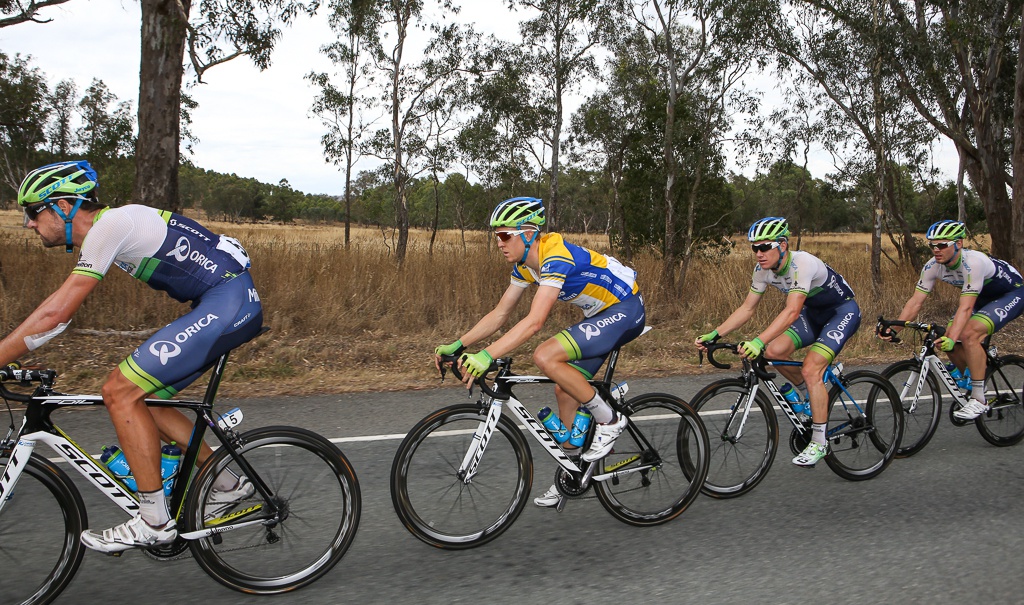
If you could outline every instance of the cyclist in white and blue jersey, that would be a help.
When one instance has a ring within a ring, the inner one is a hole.
[[[805,347],[809,348],[800,368],[793,366],[775,366],[778,370],[809,398],[812,412],[812,439],[803,452],[793,459],[794,464],[810,468],[828,454],[825,432],[828,416],[828,393],[823,381],[824,371],[859,327],[861,315],[852,289],[843,277],[811,253],[788,250],[789,227],[786,219],[779,217],[766,217],[755,222],[748,231],[748,238],[758,263],[754,270],[750,290],[744,302],[716,329],[697,338],[695,343],[699,348],[741,327],[752,317],[756,306],[769,286],[777,288],[786,295],[785,308],[757,337],[740,345],[742,356],[752,358],[764,353],[768,359],[790,359],[796,350]]]
[[[189,443],[194,424],[177,409],[145,406],[145,397],[169,398],[196,379],[225,352],[255,337],[262,325],[262,307],[248,270],[250,262],[246,252],[235,239],[213,233],[187,217],[141,205],[108,208],[97,201],[98,175],[85,160],[46,165],[29,173],[19,188],[18,202],[24,209],[28,227],[35,230],[46,247],[64,247],[69,254],[75,246],[81,249],[78,263],[66,281],[0,343],[0,365],[10,363],[61,333],[85,300],[113,265],[178,301],[191,303],[191,311],[158,331],[112,371],[101,389],[104,401],[137,485],[140,513],[134,518],[109,530],[82,532],[82,542],[90,548],[112,554],[137,546],[150,547],[173,542],[177,536],[175,522],[169,515],[160,476],[160,441]],[[213,501],[227,504],[253,495],[254,487],[246,478],[224,473],[216,479]],[[202,462],[213,452],[204,444],[199,456]]]
[[[529,313],[498,339],[477,353],[464,353],[460,360],[468,381],[485,373],[494,358],[506,355],[531,338],[543,327],[555,302],[562,299],[583,310],[585,320],[564,330],[539,345],[532,359],[543,373],[557,384],[555,390],[561,421],[568,427],[572,425],[577,409],[582,405],[592,413],[597,425],[591,446],[581,457],[591,462],[606,455],[627,424],[626,417],[618,414],[589,383],[612,350],[634,339],[641,334],[645,325],[645,307],[636,280],[636,272],[614,258],[567,242],[557,233],[541,234],[540,228],[545,222],[545,212],[541,199],[518,197],[501,202],[492,213],[490,223],[498,240],[498,248],[512,266],[511,282],[495,308],[455,342],[437,347],[434,355],[461,353],[465,348],[491,336],[504,325],[529,285],[538,284]],[[557,489],[553,487],[534,501],[539,507],[555,506],[560,498]]]
[[[948,353],[950,360],[962,371],[969,367],[971,378],[971,398],[967,405],[953,413],[962,420],[971,420],[988,411],[984,386],[987,358],[982,342],[1024,311],[1024,280],[1018,270],[1004,261],[992,258],[982,252],[965,248],[959,243],[966,235],[966,226],[961,221],[941,220],[930,226],[926,235],[933,257],[923,267],[913,295],[907,301],[898,318],[902,321],[913,321],[918,315],[927,297],[939,280],[961,289],[958,307],[943,336],[935,341],[937,348]],[[891,339],[892,333],[887,331],[878,334],[882,339]]]

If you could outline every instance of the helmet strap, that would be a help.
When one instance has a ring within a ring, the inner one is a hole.
[[[779,241],[780,247],[779,246],[780,254],[779,259],[777,263],[770,269],[773,273],[780,269],[783,265],[783,261],[785,260],[788,253],[788,240],[787,243],[787,249],[785,252],[781,252],[781,241]]]
[[[66,244],[66,253],[73,253],[72,234],[72,221],[83,201],[83,198],[77,198],[68,215],[65,215],[64,213],[56,202],[51,205],[52,209],[63,219],[65,224]]]
[[[534,230],[529,239],[526,238],[525,234],[520,234],[520,237],[524,244],[524,252],[522,257],[519,264],[525,264],[528,255],[531,248],[532,244],[536,239],[539,234],[539,230]]]

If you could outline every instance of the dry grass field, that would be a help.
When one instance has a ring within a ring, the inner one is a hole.
[[[431,388],[439,384],[430,359],[433,347],[457,338],[494,305],[508,283],[508,268],[487,233],[440,233],[430,256],[428,231],[414,232],[405,264],[397,267],[390,253],[393,247],[378,228],[354,228],[352,246],[345,250],[343,226],[241,225],[204,221],[212,230],[238,237],[253,258],[253,274],[265,309],[265,323],[273,330],[236,351],[220,394],[237,396]],[[643,291],[648,294],[649,325],[656,329],[626,348],[619,371],[624,377],[700,372],[691,340],[723,320],[745,296],[754,262],[744,243],[723,259],[694,263],[681,298],[662,295],[660,258],[647,251],[633,259]],[[142,285],[118,270],[112,270],[75,318],[68,331],[22,361],[61,371],[60,387],[69,392],[94,392],[111,369],[145,338],[139,334],[165,324],[184,312],[186,307]],[[865,323],[841,356],[848,363],[880,363],[911,355],[911,345],[889,346],[871,337],[876,315],[895,316],[913,289],[916,274],[885,259],[880,297],[872,296],[867,234],[804,237],[801,248],[820,256],[848,279],[858,294]],[[0,323],[6,335],[67,277],[77,257],[58,249],[44,250],[34,232],[22,228],[20,212],[0,210]],[[542,339],[579,320],[579,312],[569,305],[558,305],[546,329],[517,356],[520,370],[533,371],[528,354]],[[780,310],[783,297],[774,291],[767,294],[754,319],[736,337],[751,337]],[[954,289],[942,286],[929,302],[922,317],[941,321],[952,313],[956,300]],[[1023,331],[1014,326],[996,338],[1002,350],[1013,350]],[[568,239],[607,253],[605,237],[574,235]],[[188,395],[200,396],[195,386]]]

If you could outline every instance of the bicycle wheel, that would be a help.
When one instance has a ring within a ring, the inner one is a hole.
[[[977,418],[975,422],[980,433],[987,442],[1000,447],[1014,445],[1024,439],[1024,376],[1024,357],[1013,355],[1005,355],[997,359],[989,369],[985,387],[985,395],[991,409]]]
[[[315,433],[300,428],[276,426],[257,429],[241,434],[238,452],[254,470],[256,476],[248,476],[255,483],[263,482],[271,496],[270,500],[280,511],[277,516],[246,525],[270,513],[271,508],[259,490],[250,498],[232,505],[215,503],[211,494],[215,478],[227,470],[238,476],[244,473],[225,447],[220,448],[205,464],[189,489],[186,513],[190,530],[222,526],[222,532],[189,543],[198,564],[212,577],[229,588],[249,593],[274,594],[301,588],[315,581],[329,571],[343,555],[354,538],[360,517],[361,503],[357,478],[348,460],[330,441]]]
[[[653,393],[637,396],[624,405],[630,423],[615,442],[613,450],[602,459],[593,463],[600,465],[594,472],[595,478],[603,474],[612,476],[603,481],[595,481],[596,494],[600,502],[613,517],[633,526],[651,526],[665,523],[679,516],[697,497],[706,478],[708,466],[708,437],[700,418],[684,400],[669,394]]]
[[[399,446],[392,465],[390,482],[393,505],[400,520],[413,535],[427,544],[445,549],[466,549],[482,545],[494,539],[510,527],[525,507],[533,479],[532,455],[523,435],[509,418],[501,416],[485,447],[475,475],[466,482],[459,474],[459,469],[474,440],[474,433],[486,418],[486,409],[477,404],[460,404],[437,410],[416,424]]]
[[[833,385],[829,397],[829,416],[826,434],[829,446],[829,452],[825,459],[828,466],[839,476],[849,480],[865,480],[875,477],[887,467],[894,457],[899,446],[903,428],[902,417],[902,408],[897,391],[889,381],[878,373],[869,371],[854,371],[841,377],[841,385]]]
[[[750,391],[742,379],[732,378],[712,383],[701,390],[692,400],[692,406],[697,411],[706,427],[711,444],[708,475],[702,490],[705,494],[717,498],[728,498],[740,496],[751,490],[763,479],[773,463],[777,450],[779,438],[779,426],[772,405],[760,391],[744,419],[744,404]]]
[[[903,412],[904,431],[895,457],[900,458],[912,456],[924,448],[934,435],[941,417],[941,404],[942,390],[934,375],[929,373],[915,400],[915,395],[921,372],[921,360],[909,359],[897,362],[882,370],[881,374],[893,384],[899,394]]]
[[[68,586],[81,563],[85,549],[80,539],[81,532],[87,527],[87,514],[80,494],[68,476],[60,469],[42,457],[33,454],[11,493],[1,496],[7,501],[0,515],[0,605],[27,604],[33,605],[50,603]],[[10,451],[0,453],[0,472],[6,466]]]

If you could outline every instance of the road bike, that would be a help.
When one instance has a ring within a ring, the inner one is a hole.
[[[956,418],[953,413],[968,402],[967,394],[962,391],[935,352],[935,340],[945,334],[945,327],[935,324],[883,319],[880,315],[877,330],[887,330],[891,327],[903,327],[923,334],[923,342],[918,352],[911,358],[894,363],[881,372],[899,391],[905,418],[906,429],[898,454],[906,458],[922,450],[935,434],[942,412],[943,399],[949,400],[949,418],[954,425],[963,426],[972,421]],[[984,439],[993,445],[1002,447],[1018,444],[1024,437],[1024,357],[1016,355],[999,355],[995,347],[990,346],[989,337],[983,343],[986,353],[985,395],[990,409],[976,418],[973,422]]]
[[[779,439],[779,423],[772,403],[780,408],[793,427],[789,439],[790,449],[796,456],[809,444],[811,433],[811,420],[800,418],[772,380],[776,374],[767,371],[765,366],[801,366],[802,361],[768,360],[762,356],[752,360],[744,358],[740,377],[720,380],[704,387],[691,401],[707,427],[712,443],[710,469],[702,491],[715,498],[733,498],[749,492],[764,479],[776,456]],[[823,381],[830,386],[828,402],[829,415],[826,431],[829,452],[824,461],[840,477],[853,481],[870,479],[881,473],[891,463],[899,444],[903,428],[901,409],[896,391],[889,381],[877,373],[863,370],[844,373],[842,363],[835,363],[826,368]],[[708,343],[706,347],[709,362],[717,368],[730,369],[731,365],[715,360],[715,352],[723,349],[738,354],[738,343]]]
[[[361,510],[359,485],[353,467],[333,443],[316,433],[297,427],[271,426],[240,433],[233,427],[242,420],[239,410],[223,416],[212,410],[227,358],[227,352],[215,362],[203,401],[145,400],[148,406],[172,407],[195,412],[196,423],[167,503],[180,533],[174,543],[144,550],[159,561],[180,558],[188,549],[204,571],[224,586],[247,593],[272,594],[298,589],[319,579],[339,561],[355,537]],[[50,421],[55,410],[104,405],[100,396],[62,394],[54,390],[55,371],[0,368],[0,380],[36,387],[31,394],[13,392],[0,383],[0,395],[5,399],[11,418],[10,430],[0,444],[0,603],[48,604],[70,584],[82,561],[85,549],[79,535],[90,526],[81,492],[61,466],[35,452],[36,444],[47,444],[64,462],[121,509],[133,517],[139,509],[138,498],[123,482],[73,441],[70,435]],[[256,489],[253,497],[226,507],[210,500],[215,479],[224,472],[247,476]],[[205,431],[210,430],[220,445],[204,464],[196,466]],[[16,427],[10,401],[25,403],[22,426]]]
[[[556,508],[561,511],[567,499],[581,497],[593,486],[599,501],[613,517],[633,526],[651,526],[665,523],[681,515],[698,495],[707,472],[708,437],[700,418],[685,401],[671,394],[649,393],[625,400],[626,384],[613,384],[612,377],[619,354],[618,348],[610,354],[603,380],[590,382],[618,413],[628,416],[629,422],[608,456],[590,463],[568,455],[512,392],[517,385],[554,383],[546,377],[513,374],[511,357],[496,359],[485,375],[475,381],[481,392],[476,403],[452,405],[433,412],[416,424],[400,444],[391,469],[391,495],[397,515],[408,530],[425,543],[444,549],[467,549],[488,543],[509,528],[525,508],[533,481],[533,456],[524,432],[536,440],[542,450],[556,461],[555,485],[562,496]],[[442,356],[442,362],[458,375],[457,356]],[[589,448],[596,423],[592,423],[580,452]],[[522,432],[503,410],[510,412],[523,426]],[[496,371],[491,386],[485,376]]]

